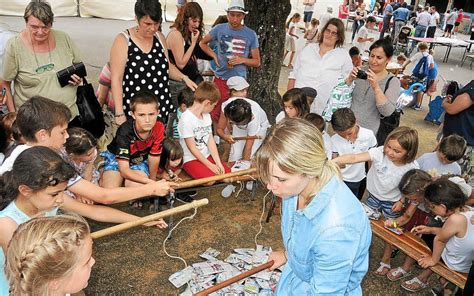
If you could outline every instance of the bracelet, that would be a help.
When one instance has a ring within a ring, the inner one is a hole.
[[[114,117],[116,118],[121,117],[125,115],[124,113],[118,113],[120,114],[115,114]]]

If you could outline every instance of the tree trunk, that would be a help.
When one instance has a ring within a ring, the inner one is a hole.
[[[248,79],[250,86],[249,93],[249,97],[258,102],[267,113],[269,119],[272,123],[277,114],[281,109],[280,104],[281,97],[278,91],[278,85],[285,42],[285,23],[291,9],[290,0],[245,0],[245,5],[249,12],[245,19],[245,24],[256,32],[258,37],[261,61],[261,66],[258,68],[250,68]]]

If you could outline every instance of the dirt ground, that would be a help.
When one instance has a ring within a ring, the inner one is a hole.
[[[116,235],[96,240],[94,244],[94,256],[96,260],[88,286],[84,292],[88,295],[178,295],[181,291],[173,287],[168,280],[169,275],[185,267],[183,262],[166,256],[163,250],[163,244],[167,231],[140,227]],[[221,251],[221,257],[228,256],[234,247],[255,247],[254,237],[259,228],[259,220],[262,210],[263,198],[267,191],[259,184],[255,200],[251,200],[250,192],[244,189],[236,198],[235,194],[226,200],[220,196],[221,187],[199,191],[197,198],[208,198],[210,202],[207,206],[201,207],[194,219],[185,221],[174,231],[172,239],[166,244],[167,251],[172,255],[182,256],[189,264],[201,261],[198,255],[210,247]],[[362,285],[365,295],[407,295],[411,294],[401,289],[398,282],[393,283],[384,278],[373,276],[370,272],[377,268],[383,247],[382,241],[374,237],[370,254],[370,269]],[[435,145],[435,137],[438,126],[422,121],[426,112],[407,110],[402,118],[402,125],[416,127],[419,133],[420,141],[419,154],[432,150]],[[269,223],[263,222],[263,230],[258,239],[258,243],[270,246],[275,249],[282,248],[279,215],[274,215]],[[94,231],[111,225],[92,223]],[[401,264],[404,255],[400,254],[396,258],[393,265]],[[132,211],[126,204],[116,206],[126,211]],[[135,211],[137,215],[150,214],[146,210]],[[431,295],[428,289],[416,295]],[[185,215],[179,215],[174,218],[176,222]],[[432,277],[432,284],[437,281]]]

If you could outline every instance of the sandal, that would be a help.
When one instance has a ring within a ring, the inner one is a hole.
[[[428,287],[429,285],[426,283],[424,283],[421,281],[416,277],[415,277],[410,280],[406,281],[405,281],[401,283],[401,287],[410,292],[417,292],[422,290]]]
[[[380,262],[380,264],[378,268],[373,273],[374,275],[379,276],[386,276],[390,270],[391,268],[390,264],[385,264],[387,263]],[[385,271],[386,269],[386,273]]]
[[[387,274],[387,278],[391,281],[396,281],[406,277],[412,273],[410,271],[406,271],[401,267],[396,267],[398,268],[391,269]]]

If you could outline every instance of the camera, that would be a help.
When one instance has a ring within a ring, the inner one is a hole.
[[[356,77],[360,79],[366,80],[368,77],[366,72],[362,70],[358,70]]]

